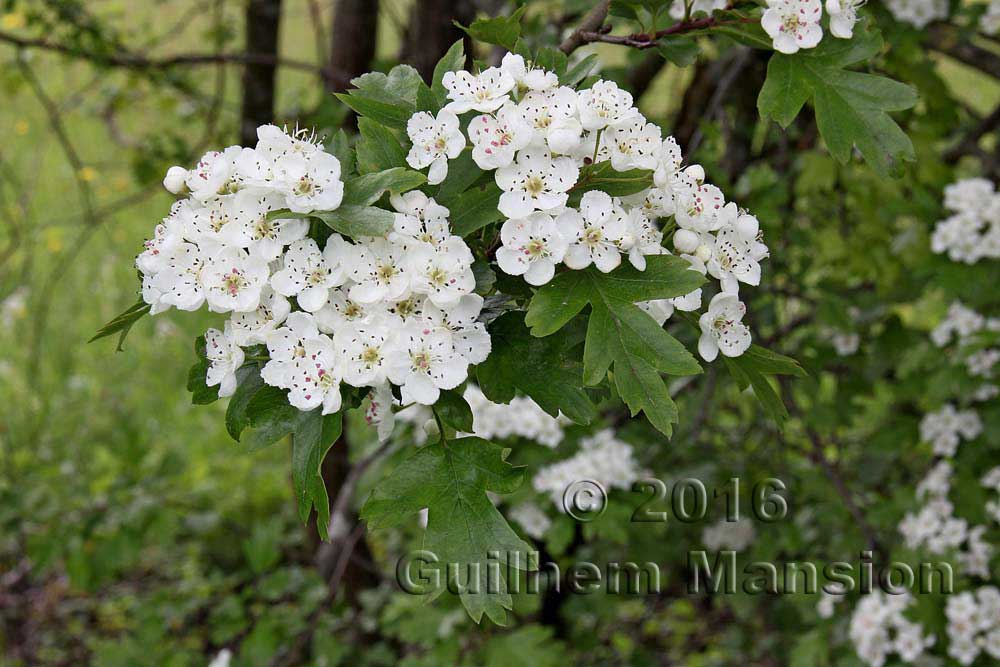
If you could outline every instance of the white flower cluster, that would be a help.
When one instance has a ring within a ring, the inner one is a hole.
[[[539,407],[531,398],[518,396],[511,400],[509,404],[497,404],[489,401],[477,386],[470,385],[463,394],[472,409],[474,418],[474,435],[489,440],[519,437],[534,441],[547,447],[554,448],[562,441],[565,418],[554,418]]]
[[[792,54],[802,49],[810,49],[816,47],[822,39],[823,31],[820,22],[822,18],[824,4],[819,0],[767,0],[767,7],[761,19],[761,25],[773,41],[773,48],[781,53]],[[829,20],[830,33],[835,37],[849,40],[853,35],[853,29],[859,18],[858,11],[866,0],[826,0],[825,7]]]
[[[959,181],[945,188],[943,205],[954,214],[937,224],[931,238],[931,247],[934,253],[947,253],[952,261],[973,264],[984,258],[1000,259],[1000,195],[991,181],[983,178],[973,178]]]
[[[995,522],[1000,523],[1000,465],[993,468],[985,475],[981,478],[981,483],[984,488],[994,491],[997,497],[988,501],[985,506],[987,513],[992,517]]]
[[[508,516],[522,527],[527,535],[535,539],[543,539],[551,525],[552,521],[539,506],[532,502],[524,502],[509,509]]]
[[[630,489],[633,482],[645,475],[634,458],[632,447],[627,443],[618,439],[612,430],[606,429],[580,441],[580,451],[571,457],[544,467],[537,472],[532,482],[534,489],[539,492],[549,494],[553,502],[561,511],[565,511],[563,504],[563,494],[570,485],[581,480],[589,480],[599,482],[607,491],[613,488]]]
[[[300,218],[272,219],[271,212],[287,208],[299,214],[337,209],[344,193],[339,161],[312,138],[267,125],[259,128],[256,148],[234,147],[206,154],[193,171],[172,167],[164,183],[172,192],[189,195],[176,203],[135,262],[143,275],[143,296],[154,314],[172,306],[193,311],[206,303],[212,312],[232,313],[223,330],[211,329],[206,333],[207,385],[220,387],[219,396],[231,395],[236,387],[235,371],[246,361],[243,346],[265,344],[270,356],[261,373],[265,383],[289,390],[289,403],[305,411],[321,406],[324,414],[339,411],[341,382],[357,387],[383,387],[389,382],[400,386],[404,402],[435,403],[440,390],[456,387],[466,379],[468,366],[486,359],[491,344],[483,324],[476,322],[484,300],[473,293],[472,253],[461,238],[450,234],[447,210],[418,191],[391,197],[396,213],[394,229],[384,237],[348,240],[331,233],[322,248],[308,235],[309,222]]]
[[[951,404],[945,404],[940,410],[924,415],[920,425],[921,440],[933,444],[934,454],[950,457],[954,455],[962,439],[969,440],[977,438],[982,431],[982,423],[977,413],[973,410],[958,410]]]
[[[890,12],[897,21],[907,23],[917,28],[923,28],[933,21],[947,18],[949,14],[949,0],[886,0],[885,4]]]
[[[927,502],[917,513],[906,513],[898,528],[908,548],[915,549],[922,548],[934,555],[954,553],[955,559],[966,574],[982,577],[989,577],[989,562],[993,551],[992,546],[984,539],[986,526],[970,527],[967,520],[954,516],[954,508],[948,497],[950,491],[953,468],[949,461],[939,461],[917,487],[917,498]]]
[[[730,550],[741,551],[748,547],[754,540],[756,535],[754,525],[751,519],[744,517],[736,521],[721,520],[703,529],[701,538],[704,545],[710,551]]]
[[[914,662],[934,640],[933,636],[925,637],[921,625],[906,618],[903,611],[914,601],[909,594],[888,595],[880,591],[875,591],[861,598],[851,618],[849,634],[859,657],[871,667],[882,667],[891,653],[896,653],[904,663]]]
[[[480,168],[494,172],[494,180],[502,191],[498,207],[504,218],[496,258],[500,269],[539,287],[552,279],[559,264],[575,271],[593,265],[604,273],[619,267],[624,255],[636,269],[645,270],[647,255],[668,254],[657,219],[670,218],[677,228],[672,243],[694,270],[718,279],[724,296],[716,297],[702,323],[704,343],[698,347],[709,362],[719,353],[737,357],[750,346],[750,331],[741,321],[745,309],[738,297],[739,284],[759,285],[761,274],[760,261],[768,255],[755,217],[726,202],[720,189],[704,181],[704,170],[698,165],[684,167],[680,148],[671,136],[663,140],[660,128],[646,120],[633,103],[632,96],[610,81],[599,81],[581,92],[560,84],[555,74],[534,67],[517,54],[507,54],[499,65],[475,75],[465,71],[447,72],[442,79],[450,101],[436,116],[420,111],[411,117],[407,130],[413,146],[406,159],[415,169],[427,168],[430,183],[445,179],[449,160],[458,156],[466,144],[458,114],[469,113],[468,130],[472,158]],[[577,206],[570,206],[570,190],[581,183],[581,169],[596,163],[607,163],[616,171],[640,169],[652,172],[653,187],[620,199],[594,189],[583,194]],[[677,309],[691,312],[701,307],[701,289],[684,296],[643,306],[662,324]]]
[[[970,665],[984,652],[996,660],[1000,660],[1000,589],[994,586],[984,586],[974,592],[968,591],[949,596],[945,612],[948,621],[947,632],[949,639],[948,654],[962,665]]]
[[[855,332],[849,332],[831,328],[824,328],[820,333],[821,337],[829,341],[838,355],[839,356],[849,356],[854,354],[859,350],[861,339],[859,334]]]
[[[960,301],[954,301],[950,306],[944,319],[931,331],[931,339],[939,348],[949,344],[954,337],[960,346],[965,344],[968,338],[981,330],[1000,331],[1000,318],[986,318],[972,309],[965,306]]]

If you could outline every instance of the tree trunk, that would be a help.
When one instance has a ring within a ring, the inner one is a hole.
[[[258,126],[272,122],[274,114],[276,64],[258,64],[245,65],[243,76],[243,93],[240,134],[241,144],[250,147],[256,143],[256,131]],[[281,13],[281,0],[248,0],[245,14],[246,30],[246,51],[250,54],[266,56],[276,58],[278,54],[278,43]]]
[[[344,92],[352,79],[368,71],[376,53],[379,0],[336,0],[333,22],[329,71],[327,82],[330,92]]]
[[[400,61],[412,65],[421,75],[425,81],[430,83],[435,65],[455,41],[463,38],[468,61],[471,50],[471,42],[462,30],[456,27],[453,20],[468,26],[475,18],[477,8],[472,0],[415,0],[400,56]]]

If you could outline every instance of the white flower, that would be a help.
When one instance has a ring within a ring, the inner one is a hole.
[[[638,307],[647,313],[661,326],[674,314],[675,307],[671,299],[661,299],[636,303]]]
[[[304,130],[297,130],[290,134],[286,130],[272,124],[268,124],[258,127],[257,132],[258,141],[255,150],[260,159],[272,161],[291,153],[296,153],[307,156],[323,150],[323,145],[316,141],[313,135]]]
[[[484,300],[480,295],[469,294],[461,297],[458,302],[447,308],[440,308],[431,302],[425,303],[421,313],[424,330],[432,330],[446,333],[450,338],[454,353],[460,355],[473,365],[485,361],[491,350],[491,340],[483,323],[476,321],[482,310]]]
[[[529,92],[519,101],[518,106],[525,121],[534,131],[534,142],[545,145],[554,153],[566,155],[575,152],[579,144],[583,129],[576,115],[578,93],[569,87],[560,87],[554,90]]]
[[[152,277],[149,288],[158,294],[161,303],[186,311],[197,310],[205,301],[205,293],[201,276],[205,263],[205,259],[199,247],[192,243],[182,243],[169,257],[164,268]]]
[[[309,221],[305,219],[268,219],[269,212],[278,208],[275,194],[256,189],[244,189],[237,193],[228,204],[231,220],[220,229],[218,236],[222,243],[248,249],[253,253],[269,261],[279,257],[284,247],[305,237],[309,229]]]
[[[299,306],[310,312],[315,312],[326,304],[330,289],[344,283],[344,272],[342,264],[354,250],[337,234],[331,234],[322,253],[316,242],[310,238],[302,239],[293,243],[283,257],[282,268],[271,277],[271,285],[279,293],[287,297],[296,297]]]
[[[705,361],[710,362],[716,358],[719,352],[728,357],[739,357],[750,347],[751,337],[749,329],[741,322],[747,308],[739,300],[738,296],[722,292],[713,297],[706,312],[698,319],[701,332],[698,345],[699,353]]]
[[[182,224],[178,218],[172,215],[164,219],[162,223],[155,227],[153,238],[144,242],[144,251],[138,255],[135,262],[136,266],[144,275],[151,276],[167,268],[169,260],[173,254],[184,242]]]
[[[538,540],[543,540],[551,525],[551,521],[547,515],[535,504],[530,502],[525,502],[514,507],[509,510],[508,515],[511,519],[521,526],[528,536]]]
[[[166,190],[175,195],[183,193],[187,187],[186,182],[188,175],[188,171],[182,167],[178,166],[173,166],[168,169],[166,176],[163,181],[163,185]]]
[[[646,256],[662,254],[666,252],[662,245],[662,233],[646,216],[642,208],[623,209],[619,206],[614,210],[622,219],[626,230],[619,246],[621,250],[628,253],[629,259],[633,266],[640,271],[644,271],[646,267]]]
[[[714,185],[687,181],[675,192],[676,202],[675,214],[677,223],[682,228],[700,232],[710,232],[721,228],[728,219],[736,220],[738,213],[737,207],[733,204],[727,212],[723,193]]]
[[[230,319],[233,337],[239,345],[266,344],[267,335],[283,323],[290,312],[291,308],[290,304],[286,298],[276,292],[270,286],[265,286],[262,290],[259,305],[256,310],[245,312],[235,312]]]
[[[583,128],[587,130],[598,130],[630,120],[639,114],[638,110],[633,106],[633,99],[631,94],[621,89],[612,81],[597,81],[591,88],[579,92],[578,100],[579,116]]]
[[[501,270],[510,275],[523,275],[526,282],[532,285],[543,285],[550,281],[554,274],[556,264],[562,261],[568,245],[552,217],[546,213],[536,212],[524,218],[506,220],[501,229],[501,239],[503,246],[497,250],[496,259]]]
[[[504,191],[499,200],[498,209],[508,218],[520,218],[527,217],[535,210],[550,211],[565,205],[568,198],[567,192],[575,185],[579,175],[579,169],[570,157],[553,157],[546,151],[531,147],[520,152],[513,164],[498,169],[495,173],[496,184]]]
[[[447,307],[456,303],[462,295],[471,293],[475,287],[475,278],[471,268],[474,258],[469,248],[459,236],[453,236],[435,247],[428,244],[419,244],[409,249],[406,257],[411,289],[418,294],[425,294],[435,304],[442,307]]]
[[[376,386],[385,382],[390,359],[402,352],[396,347],[394,333],[385,322],[376,321],[367,323],[349,325],[338,330],[336,336],[338,351],[343,361],[343,380],[353,386]]]
[[[556,225],[571,241],[563,260],[569,268],[577,270],[585,268],[592,263],[602,272],[610,272],[620,264],[621,258],[619,247],[628,229],[623,216],[618,214],[617,207],[609,195],[600,191],[589,191],[583,195],[579,211],[567,209],[556,220]]]
[[[533,130],[524,120],[517,106],[507,103],[493,115],[484,114],[473,118],[468,129],[470,139],[473,145],[472,158],[481,169],[489,170],[507,166],[514,160],[515,152],[527,146],[532,140]]]
[[[400,195],[391,195],[390,202],[397,212],[394,221],[394,228],[390,238],[404,243],[409,239],[425,242],[435,246],[450,236],[450,227],[448,222],[449,210],[417,189]]]
[[[448,169],[447,161],[458,157],[466,145],[465,138],[460,129],[457,115],[446,108],[437,113],[437,118],[426,112],[416,112],[407,122],[407,132],[412,144],[406,160],[411,167],[418,169],[429,167],[427,182],[431,185],[441,183],[447,175]]]
[[[711,243],[711,257],[706,264],[709,274],[720,280],[723,291],[737,294],[739,287],[739,281],[753,286],[759,285],[761,274],[760,260],[768,256],[768,247],[759,241],[759,226],[756,218],[748,214],[741,214],[735,223],[719,229]]]
[[[659,127],[652,123],[648,123],[641,114],[636,114],[634,117],[608,129],[602,136],[600,157],[607,153],[613,168],[618,171],[625,171],[631,169],[642,169],[655,170],[658,165],[658,154],[661,149],[661,133]]]
[[[886,0],[886,6],[897,21],[908,23],[917,28],[923,28],[931,22],[937,19],[946,19],[950,11],[950,4],[948,0]]]
[[[224,332],[210,327],[205,335],[205,354],[211,365],[206,374],[206,386],[219,386],[219,397],[231,396],[237,387],[236,371],[244,363],[244,353],[234,340],[229,323],[227,323]]]
[[[319,334],[315,319],[308,313],[299,311],[288,315],[283,326],[265,335],[265,341],[269,351],[270,359],[261,371],[261,377],[267,384],[282,388],[289,388],[296,369],[296,362],[305,355],[305,340],[317,338]]]
[[[369,402],[365,412],[365,419],[368,424],[375,427],[380,442],[384,442],[391,437],[395,423],[395,415],[393,408],[395,401],[391,391],[391,386],[386,382],[375,387],[369,394]]]
[[[375,239],[368,243],[355,245],[352,252],[344,261],[349,276],[355,284],[348,291],[350,299],[364,305],[384,301],[398,301],[406,297],[410,290],[410,276],[404,263],[407,246],[382,239]]]
[[[341,168],[338,158],[321,150],[309,153],[293,152],[287,153],[276,160],[274,166],[275,190],[286,197],[286,206],[294,212],[307,213],[314,211],[328,211],[338,208],[343,198],[344,185],[341,179]]]
[[[441,82],[448,91],[447,96],[451,101],[445,106],[445,110],[452,114],[459,114],[472,110],[487,113],[495,111],[510,99],[509,94],[517,83],[508,71],[492,66],[477,76],[466,71],[446,72]]]
[[[825,6],[830,19],[830,31],[836,38],[849,39],[853,36],[853,29],[858,20],[858,10],[867,0],[826,0]]]
[[[441,389],[454,389],[466,379],[468,362],[460,355],[455,354],[450,337],[447,333],[435,330],[426,332],[418,325],[408,326],[402,333],[401,340],[405,353],[396,357],[389,372],[389,378],[395,384],[401,387],[402,400],[404,404],[414,402],[432,406],[438,399]]]
[[[346,283],[343,287],[330,289],[326,304],[314,313],[315,321],[320,331],[327,333],[334,333],[342,327],[367,318],[369,308],[348,298],[350,286]]]
[[[507,73],[514,81],[519,91],[533,90],[542,91],[554,88],[559,82],[556,74],[540,68],[529,67],[522,56],[508,52],[501,60],[500,69]]]
[[[819,24],[822,14],[822,5],[820,0],[770,0],[768,6],[761,19],[761,25],[772,39],[775,50],[787,54],[795,53],[803,48],[814,48],[822,39],[822,29]]]
[[[304,340],[303,355],[294,361],[292,375],[289,385],[289,402],[300,410],[308,411],[322,405],[322,414],[331,414],[339,411],[341,404],[340,384],[341,380],[341,359],[330,338],[319,333],[315,338]]]
[[[241,186],[236,169],[236,160],[241,152],[243,147],[232,146],[222,151],[211,151],[202,156],[195,168],[189,171],[185,181],[188,189],[193,197],[203,202],[221,195],[231,194],[239,190]]]

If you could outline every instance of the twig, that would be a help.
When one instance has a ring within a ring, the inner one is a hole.
[[[651,34],[643,33],[636,33],[628,35],[611,35],[606,31],[602,29],[594,31],[577,31],[578,37],[584,43],[600,42],[625,46],[642,50],[658,46],[658,40],[666,36],[679,35],[720,26],[745,24],[758,22],[757,18],[747,18],[727,20],[722,20],[712,17],[707,17],[694,20],[682,21],[667,28]]]
[[[960,143],[945,152],[943,157],[946,162],[951,163],[957,162],[962,156],[970,153],[974,153],[978,147],[979,140],[985,135],[996,130],[1000,125],[1000,105],[993,112],[979,122],[968,135],[963,138]]]
[[[607,17],[610,5],[610,0],[600,0],[584,18],[577,29],[566,38],[559,47],[560,51],[568,55],[584,44],[590,41],[595,41],[585,39],[584,35],[597,30],[601,27]]]

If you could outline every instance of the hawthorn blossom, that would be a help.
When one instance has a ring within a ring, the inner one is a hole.
[[[467,376],[467,360],[454,352],[450,337],[447,333],[439,331],[427,331],[417,326],[411,326],[401,333],[401,343],[406,352],[394,359],[389,371],[389,379],[401,388],[403,404],[414,402],[432,406],[438,399],[441,389],[453,389],[463,382]]]
[[[555,265],[562,261],[568,245],[552,217],[548,213],[536,212],[525,218],[509,219],[501,227],[501,239],[503,246],[498,249],[496,255],[497,262],[502,271],[510,275],[522,275],[530,285],[544,285],[554,277]]]
[[[261,291],[266,285],[270,273],[267,261],[242,249],[230,247],[222,250],[208,261],[203,268],[201,276],[209,309],[213,312],[246,312],[256,310],[260,303]]]
[[[163,180],[163,185],[166,190],[175,195],[181,194],[186,191],[187,187],[186,182],[189,171],[179,166],[171,166],[168,170]]]
[[[649,122],[640,114],[636,114],[633,118],[607,129],[601,139],[601,151],[609,156],[612,167],[619,172],[631,169],[645,169],[654,170],[658,165],[658,153],[661,149],[661,132],[658,126]]]
[[[854,26],[858,20],[858,10],[864,5],[867,0],[826,0],[825,7],[830,19],[830,31],[833,36],[843,39],[852,39]]]
[[[550,211],[565,205],[568,198],[567,192],[575,185],[579,175],[579,169],[571,157],[552,157],[549,152],[530,147],[519,153],[514,163],[496,170],[495,175],[496,184],[504,191],[500,196],[498,208],[507,218],[525,218],[535,210]]]
[[[701,334],[698,344],[698,352],[706,362],[712,362],[720,352],[727,357],[739,357],[751,346],[751,336],[748,327],[741,322],[747,308],[736,295],[723,292],[713,297],[706,312],[699,319]]]
[[[616,215],[621,216],[626,230],[619,245],[620,250],[627,253],[631,264],[640,271],[644,271],[646,267],[646,256],[662,254],[666,251],[662,247],[663,235],[653,222],[649,220],[641,208],[624,209],[616,206]]]
[[[416,294],[426,294],[430,301],[439,306],[446,307],[455,304],[463,294],[470,294],[475,287],[475,278],[471,268],[474,258],[469,248],[460,237],[453,236],[435,247],[425,244],[416,245],[406,254],[411,288]]]
[[[153,238],[145,241],[143,245],[144,249],[136,258],[135,265],[144,275],[153,275],[167,268],[170,257],[181,245],[184,241],[182,233],[182,224],[174,215],[163,219],[163,222],[155,227]]]
[[[515,152],[522,149],[531,142],[533,135],[532,129],[522,117],[519,108],[508,102],[493,115],[484,114],[473,118],[469,125],[469,137],[473,145],[472,158],[481,169],[489,170],[510,165],[515,156]]]
[[[319,333],[315,338],[305,339],[301,356],[294,362],[289,385],[289,403],[303,411],[310,411],[322,405],[322,414],[331,414],[340,410],[342,400],[340,391],[341,375],[341,360],[331,338]]]
[[[639,114],[638,110],[633,106],[633,99],[631,94],[619,88],[615,82],[602,80],[597,82],[590,88],[579,92],[578,103],[580,122],[585,130],[598,130],[630,120]]]
[[[341,179],[341,168],[338,158],[321,150],[308,153],[289,152],[276,160],[274,166],[275,190],[285,196],[287,208],[295,212],[304,213],[333,210],[339,207],[343,197],[344,185]]]
[[[326,304],[330,288],[343,284],[345,275],[342,264],[351,252],[347,243],[337,234],[331,234],[322,253],[314,239],[307,238],[294,242],[288,249],[283,258],[282,268],[272,276],[271,283],[276,291],[286,297],[295,297],[300,307],[309,312],[315,312]]]
[[[440,308],[431,302],[425,303],[421,315],[425,328],[446,333],[450,338],[453,351],[464,358],[468,363],[477,364],[485,361],[491,350],[491,340],[484,323],[476,321],[482,309],[484,298],[475,294],[468,294],[462,296],[455,304],[447,308]]]
[[[761,25],[773,41],[774,50],[787,54],[793,54],[802,49],[814,48],[822,38],[822,29],[819,23],[822,16],[822,5],[820,0],[769,0],[768,6],[761,19]]]
[[[759,226],[756,218],[748,214],[741,214],[735,223],[720,229],[711,242],[711,257],[706,264],[708,273],[720,281],[723,292],[738,293],[740,281],[753,286],[759,285],[761,274],[760,260],[768,256],[768,247],[759,241]]]
[[[343,380],[353,386],[375,386],[385,382],[388,364],[395,350],[395,335],[386,323],[377,320],[364,324],[352,324],[337,330],[336,335],[339,355],[343,361]]]
[[[269,286],[265,286],[262,290],[258,307],[252,311],[234,313],[230,320],[233,336],[238,345],[265,344],[268,334],[282,324],[291,311],[291,305],[287,299],[275,291]]]
[[[279,257],[286,246],[305,237],[309,229],[309,221],[301,218],[269,219],[268,214],[279,207],[273,194],[251,189],[245,189],[236,194],[230,204],[233,219],[220,230],[219,237],[223,243],[247,249],[269,261]]]
[[[270,358],[261,371],[261,377],[267,384],[282,388],[289,388],[295,372],[295,363],[305,355],[305,341],[319,336],[316,320],[308,313],[297,311],[288,315],[281,327],[270,332],[264,336]]]
[[[483,113],[494,112],[510,99],[509,94],[516,84],[515,80],[509,71],[494,66],[476,75],[463,70],[445,73],[441,82],[448,91],[447,96],[451,100],[443,109],[453,115],[473,110]]]
[[[355,284],[351,286],[348,292],[350,299],[362,305],[372,304],[381,301],[396,301],[408,296],[410,289],[410,274],[406,271],[405,252],[408,246],[383,239],[376,239],[367,244],[355,246],[351,255],[345,258],[345,267],[350,278]]]
[[[205,292],[201,278],[202,271],[205,265],[205,258],[198,245],[184,242],[169,256],[165,268],[153,276],[149,288],[159,294],[159,302],[186,311],[198,310],[205,301]]]
[[[370,308],[350,299],[348,296],[351,285],[347,284],[330,290],[326,304],[321,308],[313,313],[317,325],[320,331],[331,334],[343,327],[362,320],[368,317]]]
[[[628,229],[623,216],[618,214],[615,203],[609,195],[601,191],[589,191],[583,195],[579,211],[567,209],[556,220],[556,226],[571,240],[563,260],[567,267],[575,270],[584,269],[592,263],[601,271],[607,273],[617,267],[622,262],[619,248]]]
[[[447,160],[457,158],[466,145],[465,138],[460,129],[458,117],[450,109],[446,108],[438,112],[436,117],[426,112],[415,113],[407,122],[407,133],[413,144],[405,160],[412,168],[419,169],[430,167],[426,181],[432,185],[440,183],[447,177],[448,167]]]
[[[205,354],[210,363],[206,376],[205,382],[207,386],[219,386],[219,398],[230,396],[235,392],[237,384],[235,372],[244,362],[244,352],[236,343],[232,333],[231,326],[227,323],[223,332],[213,328],[208,329],[205,335]]]
[[[676,205],[675,215],[678,226],[698,232],[708,232],[718,230],[725,222],[726,218],[719,218],[725,213],[728,218],[735,219],[738,211],[734,203],[728,211],[724,211],[725,201],[722,192],[714,185],[703,183],[697,184],[689,183],[680,189],[676,196]]]
[[[501,60],[500,69],[506,73],[514,80],[517,90],[522,93],[529,90],[538,91],[544,91],[558,86],[558,76],[554,73],[540,68],[532,67],[533,63],[527,63],[521,55],[508,52]]]
[[[546,91],[530,91],[518,102],[518,107],[526,123],[534,130],[533,141],[541,145],[546,145],[552,153],[565,155],[574,152],[580,141],[583,128],[577,116],[577,92],[566,86]]]
[[[239,190],[241,186],[240,180],[236,171],[236,160],[242,150],[240,146],[231,146],[222,151],[211,151],[202,156],[194,169],[188,172],[185,182],[191,196],[200,201],[207,201],[220,195],[231,194]]]
[[[394,217],[394,227],[390,238],[404,242],[409,239],[425,242],[435,246],[450,236],[450,227],[448,222],[449,210],[418,190],[413,190],[400,195],[394,194],[390,196],[390,203],[397,212]]]

